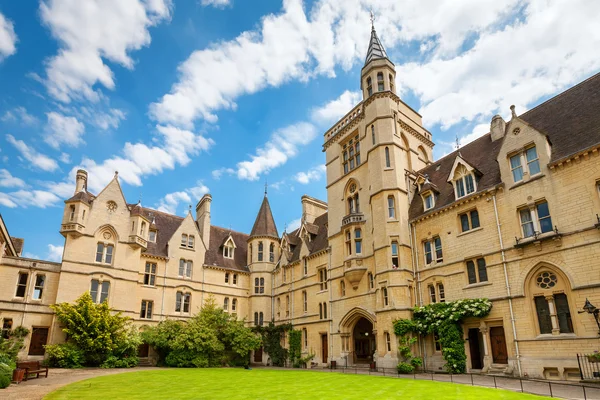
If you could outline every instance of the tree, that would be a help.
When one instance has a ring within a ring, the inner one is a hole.
[[[87,291],[72,304],[63,303],[50,306],[55,312],[58,320],[63,327],[62,329],[67,335],[69,343],[81,351],[85,357],[85,364],[91,366],[99,366],[108,361],[105,367],[115,367],[132,366],[137,364],[137,349],[141,342],[140,336],[136,328],[132,326],[130,319],[112,311],[106,302],[95,304]],[[127,360],[121,364],[120,360]]]

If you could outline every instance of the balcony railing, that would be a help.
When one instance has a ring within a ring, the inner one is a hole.
[[[129,243],[133,248],[141,247],[145,249],[147,248],[147,240],[146,240],[140,236],[135,234],[131,235],[129,235]]]
[[[70,223],[62,224],[61,227],[60,232],[65,238],[67,234],[70,234],[75,236],[79,236],[83,234],[83,231],[85,227],[81,224],[76,222],[68,222]]]
[[[555,226],[554,230],[542,233],[535,231],[534,232],[533,236],[523,238],[519,238],[515,237],[515,248],[522,248],[530,244],[535,243],[539,243],[542,241],[553,239],[560,239],[562,236],[557,227]]]
[[[365,217],[363,213],[353,213],[346,215],[342,220],[342,227],[351,224],[361,224],[365,222]]]

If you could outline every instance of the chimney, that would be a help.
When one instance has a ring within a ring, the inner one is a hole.
[[[315,219],[323,214],[327,211],[327,203],[324,202],[306,195],[303,195],[301,199],[302,205],[302,217],[304,222],[310,223],[314,223]]]
[[[196,207],[196,220],[198,223],[202,238],[208,249],[210,238],[210,228],[211,224],[210,209],[212,200],[212,196],[209,194],[205,194],[197,204]]]
[[[87,190],[87,181],[88,175],[87,171],[86,171],[82,169],[78,169],[76,175],[76,183],[75,194],[82,192]]]
[[[502,138],[503,137],[505,133],[506,123],[500,115],[496,115],[491,119],[490,129],[492,141],[495,141]]]

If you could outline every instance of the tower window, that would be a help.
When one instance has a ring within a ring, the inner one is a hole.
[[[269,260],[270,262],[274,262],[275,254],[274,256],[275,248],[274,243],[272,243],[270,244],[269,253]]]
[[[389,79],[390,89],[393,93],[394,89],[394,80],[392,75],[390,73],[389,75]]]
[[[382,298],[384,307],[388,306],[389,304],[388,291],[386,287],[383,287],[382,290]]]
[[[384,91],[384,81],[383,74],[384,73],[380,72],[377,74],[378,90],[380,92]]]
[[[388,199],[388,218],[390,219],[394,219],[395,217],[395,200],[393,195],[389,195],[387,201]]]
[[[362,234],[361,229],[355,229],[355,250],[356,254],[361,254],[362,252]]]
[[[371,129],[372,143],[374,145],[376,144],[375,129],[374,125],[371,125]]]
[[[372,83],[371,77],[368,77],[367,80],[367,88],[368,96],[371,96],[373,94]]]
[[[361,164],[360,153],[360,148],[359,135],[349,140],[349,142],[343,145],[343,154],[342,152],[343,160],[343,165],[344,173],[347,173],[357,167]]]
[[[258,260],[259,262],[263,261],[263,243],[261,240],[258,245]]]
[[[76,206],[72,205],[71,204],[70,209],[69,221],[74,221],[75,217],[75,207]]]
[[[374,277],[372,273],[370,271],[368,274],[369,289],[374,289]]]
[[[388,147],[385,147],[385,166],[386,168],[390,168],[391,167],[390,152]]]
[[[308,310],[308,301],[307,292],[305,291],[302,292],[303,300],[303,311],[305,314]]]
[[[391,255],[392,267],[393,269],[398,268],[399,263],[398,260],[398,242],[396,241],[392,241],[391,244]]]

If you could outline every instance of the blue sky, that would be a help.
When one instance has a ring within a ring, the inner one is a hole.
[[[373,9],[377,31],[397,70],[397,87],[403,100],[420,112],[436,143],[436,159],[451,151],[457,136],[463,144],[487,132],[493,114],[510,115],[509,105],[516,104],[518,114],[600,70],[600,30],[595,17],[600,14],[600,2],[579,0],[462,0],[446,1],[322,0],[313,2],[297,0],[251,2],[236,0],[62,0],[18,1],[0,0],[0,210],[12,236],[24,237],[26,257],[60,260],[63,242],[59,231],[64,199],[73,194],[74,171],[82,166],[89,171],[89,189],[96,194],[118,170],[127,201],[183,215],[206,192],[213,194],[212,223],[249,233],[261,202],[265,181],[269,184],[269,198],[279,230],[298,223],[302,193],[326,200],[321,135],[359,100],[359,77],[370,33],[369,11]]]

